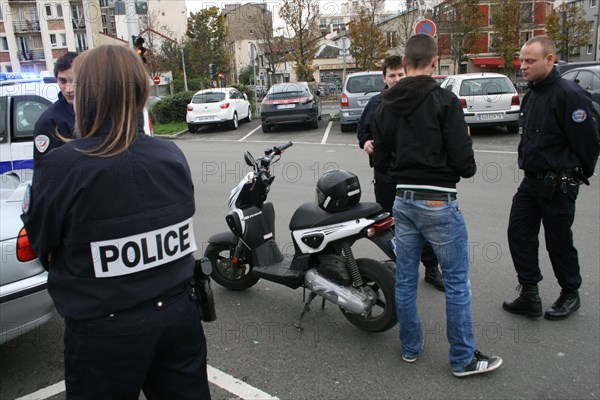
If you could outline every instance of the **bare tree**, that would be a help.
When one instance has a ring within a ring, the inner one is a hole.
[[[444,51],[449,53],[454,65],[454,70],[458,71],[462,62],[466,60],[466,54],[473,52],[476,44],[482,35],[481,28],[483,15],[479,12],[479,0],[450,0],[446,4],[442,4],[436,9],[438,14],[433,16],[435,22],[438,28],[438,44],[440,48],[440,52]]]
[[[285,58],[289,50],[288,44],[283,36],[278,36],[274,35],[272,19],[270,14],[265,12],[261,14],[261,16],[257,18],[255,33],[259,40],[261,49],[263,54],[263,59],[267,66],[267,72],[271,77],[270,81],[273,85],[278,66]]]
[[[357,18],[349,25],[349,36],[351,43],[350,51],[354,58],[357,68],[363,70],[370,70],[380,67],[380,61],[387,55],[387,49],[385,37],[378,23],[379,17],[384,8],[384,0],[368,0],[359,5]]]
[[[409,3],[407,8],[398,9],[398,15],[388,25],[387,31],[389,36],[387,46],[399,49],[399,53],[404,53],[405,46],[408,39],[415,34],[415,28],[417,23],[423,18],[418,7]]]
[[[314,79],[314,69],[312,65],[312,61],[319,44],[320,35],[318,27],[319,17],[319,5],[318,0],[284,0],[281,8],[279,12],[280,16],[286,24],[288,36],[291,40],[290,56],[295,63],[295,72],[299,79],[303,81],[310,81]]]
[[[525,24],[532,20],[531,7],[527,10],[522,8],[519,0],[499,0],[493,6],[491,15],[495,33],[492,37],[490,50],[502,58],[506,75],[512,78],[514,69],[513,62],[520,47],[520,33]]]
[[[180,64],[174,64],[169,62],[165,62],[168,56],[164,52],[163,47],[166,45],[167,50],[175,44],[176,46],[175,34],[172,28],[168,25],[159,23],[158,10],[153,10],[146,15],[140,18],[140,26],[143,33],[142,36],[145,41],[144,46],[149,54],[145,54],[145,58],[147,59],[146,68],[151,76],[155,76],[162,72],[170,70],[176,70]]]
[[[555,40],[557,47],[557,51],[565,61],[569,61],[570,56],[578,54],[580,47],[588,45],[591,28],[590,23],[584,19],[584,11],[574,3],[563,3],[552,12],[546,21],[546,29],[549,37]]]

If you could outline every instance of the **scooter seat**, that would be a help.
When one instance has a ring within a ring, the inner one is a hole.
[[[316,203],[308,202],[301,205],[295,212],[290,220],[289,229],[292,231],[302,229],[325,226],[375,215],[383,211],[381,207],[378,203],[367,202],[363,202],[356,204],[349,208],[339,212],[331,213],[323,211]]]

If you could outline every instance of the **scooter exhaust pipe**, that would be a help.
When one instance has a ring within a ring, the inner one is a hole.
[[[360,315],[365,315],[370,309],[373,303],[365,294],[352,287],[347,287],[339,285],[318,274],[314,268],[305,273],[305,284],[308,289],[318,295],[323,297],[339,306],[343,309],[349,312]]]

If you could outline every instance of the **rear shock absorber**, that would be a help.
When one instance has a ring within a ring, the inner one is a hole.
[[[342,248],[342,253],[347,263],[349,271],[351,275],[354,287],[359,287],[363,286],[363,281],[361,276],[349,242],[345,241]]]

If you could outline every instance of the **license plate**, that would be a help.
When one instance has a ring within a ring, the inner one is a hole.
[[[478,116],[478,120],[482,121],[495,120],[499,120],[503,119],[503,114],[499,113],[493,113],[489,114],[479,114]]]
[[[277,109],[285,109],[294,108],[295,106],[295,104],[285,104],[281,105],[279,105],[278,104]]]
[[[206,116],[208,117],[197,117],[195,121],[196,122],[208,121],[213,120],[214,117],[210,116]]]

